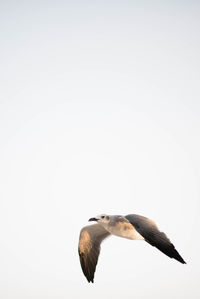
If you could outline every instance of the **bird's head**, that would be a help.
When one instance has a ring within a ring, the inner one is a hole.
[[[110,220],[110,216],[106,214],[102,214],[100,215],[99,215],[95,217],[89,219],[88,221],[95,221],[101,224],[107,224]]]

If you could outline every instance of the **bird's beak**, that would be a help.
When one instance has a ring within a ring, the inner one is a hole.
[[[98,219],[96,218],[91,218],[87,221],[98,221]]]

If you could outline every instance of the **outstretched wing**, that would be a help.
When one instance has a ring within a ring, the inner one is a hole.
[[[80,233],[78,249],[80,261],[83,272],[86,277],[88,281],[93,283],[94,275],[100,251],[100,245],[103,240],[111,234],[100,225],[98,224],[93,224],[95,225],[90,225],[83,228],[82,229]]]
[[[173,258],[180,262],[184,264],[186,263],[175,248],[174,246],[166,235],[158,229],[157,225],[151,220],[143,216],[137,215],[135,214],[131,214],[124,217],[134,226],[134,227],[144,238],[147,242],[153,246],[154,246],[162,252],[171,258]]]

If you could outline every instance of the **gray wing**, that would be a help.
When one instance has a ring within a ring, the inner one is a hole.
[[[93,283],[95,270],[100,252],[100,245],[103,240],[111,234],[100,225],[98,224],[93,224],[95,225],[90,225],[83,228],[82,229],[80,233],[78,249],[79,254],[80,262],[83,272],[86,277],[88,281]]]
[[[124,217],[134,226],[134,228],[144,237],[145,241],[154,246],[162,252],[171,258],[173,258],[180,262],[184,264],[186,263],[175,248],[174,246],[166,235],[158,229],[157,225],[151,220],[143,216],[138,215],[134,214],[131,214]]]

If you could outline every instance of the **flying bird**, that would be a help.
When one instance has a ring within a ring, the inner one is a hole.
[[[96,268],[97,263],[100,252],[100,246],[102,241],[111,235],[115,235],[120,237],[129,239],[134,240],[144,240],[153,246],[154,246],[169,257],[175,259],[181,263],[186,265],[186,263],[175,248],[174,246],[165,234],[159,230],[155,222],[143,216],[138,215],[134,214],[130,214],[125,216],[117,215],[110,215],[102,214],[98,216],[88,220],[97,222],[95,224],[83,227],[80,232],[79,242],[78,249],[81,267],[84,274],[88,282],[94,282],[94,275]]]

